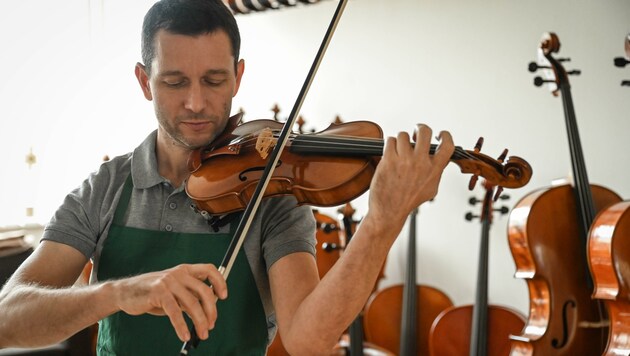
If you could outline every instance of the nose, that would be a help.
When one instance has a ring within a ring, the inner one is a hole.
[[[195,113],[199,113],[204,109],[206,105],[206,101],[200,84],[193,84],[189,86],[189,88],[185,100],[185,108]]]

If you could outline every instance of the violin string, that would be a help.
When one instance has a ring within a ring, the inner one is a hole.
[[[291,134],[290,138],[293,144],[297,143],[296,140],[299,140],[300,148],[306,149],[316,149],[320,150],[328,147],[332,150],[341,150],[347,153],[364,153],[359,150],[365,150],[369,153],[374,152],[382,153],[384,140],[379,138],[367,138],[351,136],[320,135],[314,136],[308,135]],[[240,144],[246,147],[250,147],[255,144],[258,139],[257,135],[251,134],[240,137],[232,141],[231,144]],[[452,159],[460,159],[479,160],[478,158],[464,150],[460,147],[456,147]],[[430,153],[434,155],[437,145],[431,144]],[[274,134],[274,139],[278,136]]]

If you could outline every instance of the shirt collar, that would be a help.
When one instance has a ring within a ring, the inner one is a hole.
[[[159,174],[158,170],[156,154],[156,150],[157,130],[155,130],[149,134],[145,140],[134,150],[131,162],[131,168],[133,184],[135,188],[141,189],[145,189],[168,181]]]

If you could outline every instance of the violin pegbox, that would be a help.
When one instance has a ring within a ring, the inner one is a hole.
[[[457,146],[451,161],[458,165],[463,173],[472,174],[468,186],[469,190],[473,190],[477,183],[479,176],[483,177],[489,182],[496,186],[498,192],[495,196],[495,200],[499,198],[504,188],[520,188],[529,182],[532,174],[532,168],[525,160],[516,156],[509,157],[506,161],[508,150],[505,148],[496,160],[480,152],[483,145],[483,138],[480,136],[473,150],[465,150]]]

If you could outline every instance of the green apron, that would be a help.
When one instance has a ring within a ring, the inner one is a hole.
[[[123,221],[133,188],[131,174],[125,183],[121,197],[115,212],[114,219],[100,257],[97,274],[99,281],[118,278],[167,269],[183,263],[211,263],[219,265],[234,233],[236,223],[231,224],[230,233],[212,234],[197,234],[147,230],[123,226]],[[217,302],[218,318],[214,328],[209,333],[209,338],[201,341],[198,347],[189,351],[189,355],[265,355],[268,336],[266,318],[258,290],[245,254],[241,248],[228,280],[228,298]],[[118,312],[100,321],[97,349],[99,355],[178,355],[183,343],[178,338],[167,316],[155,316],[147,314],[134,317],[123,312]],[[190,319],[186,316],[187,325],[192,325]]]

